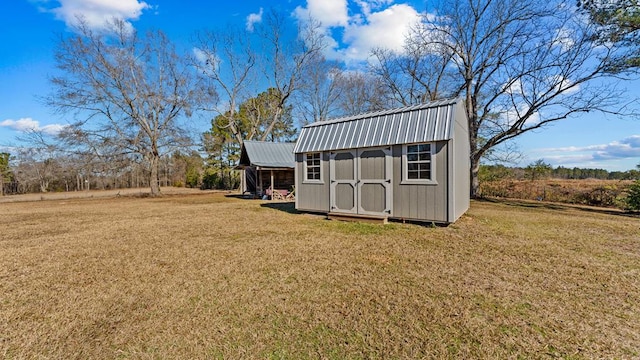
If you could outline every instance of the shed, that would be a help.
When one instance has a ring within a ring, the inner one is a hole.
[[[465,110],[461,99],[450,99],[418,105],[339,118],[310,124],[302,128],[294,150],[295,162],[296,209],[303,211],[370,216],[449,224],[457,220],[469,208],[470,160],[468,126]]]
[[[261,197],[268,188],[288,191],[292,189],[295,183],[294,177],[295,158],[293,152],[295,143],[282,143],[259,141],[244,141],[241,150],[240,160],[237,169],[243,170],[241,189],[243,193],[247,192]]]

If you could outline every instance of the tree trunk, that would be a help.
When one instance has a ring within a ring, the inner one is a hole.
[[[479,198],[481,195],[479,177],[478,178],[480,163],[480,158],[472,155],[470,158],[470,198]]]
[[[261,137],[260,141],[266,141],[267,137],[270,135],[278,121],[280,120],[280,116],[283,111],[284,103],[281,102],[281,105],[278,106],[269,125]]]
[[[470,198],[477,198],[481,196],[480,191],[480,186],[478,174],[479,173],[480,161],[483,153],[480,153],[478,141],[478,135],[479,129],[477,111],[475,99],[471,94],[472,81],[468,80],[467,83],[467,87],[465,103],[465,110],[467,114],[469,136],[470,154]]]
[[[42,180],[40,182],[40,192],[45,193],[47,192],[48,188],[48,181]]]
[[[161,196],[159,181],[159,163],[160,158],[158,154],[151,153],[150,158],[150,186],[151,196]]]

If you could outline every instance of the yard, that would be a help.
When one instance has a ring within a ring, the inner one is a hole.
[[[0,358],[292,358],[576,358],[640,358],[640,219],[619,214],[538,204],[473,202],[467,214],[448,228],[396,223],[385,225],[334,222],[315,215],[295,213],[292,204],[239,199],[219,193],[169,195],[161,198],[119,197],[0,203]]]

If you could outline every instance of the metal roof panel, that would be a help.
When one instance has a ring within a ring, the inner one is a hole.
[[[449,99],[394,109],[367,113],[353,116],[338,118],[310,124],[302,128],[299,138],[295,146],[294,152],[298,153],[391,145],[409,143],[449,140],[453,133],[451,128],[453,123],[454,109],[461,101],[460,99]]]
[[[293,151],[296,143],[281,143],[257,141],[244,141],[243,145],[251,164],[242,164],[245,165],[252,165],[264,167],[284,167],[295,168],[295,156]]]

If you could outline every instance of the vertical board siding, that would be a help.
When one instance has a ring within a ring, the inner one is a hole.
[[[451,140],[453,152],[452,156],[453,167],[450,171],[453,177],[453,193],[451,202],[453,207],[453,217],[448,220],[452,222],[456,220],[466,212],[470,205],[470,148],[467,129],[467,119],[460,110],[455,117],[453,140]]]
[[[335,180],[355,180],[354,165],[355,160],[352,153],[348,152],[343,152],[335,155],[334,161],[335,163]]]
[[[355,202],[355,188],[351,184],[343,183],[344,184],[339,184],[335,186],[336,196],[336,207],[341,210],[348,210],[353,209],[355,205],[354,200]]]
[[[385,179],[385,155],[383,151],[378,149],[379,150],[371,150],[363,151],[360,155],[361,167],[362,171],[359,178],[362,179]]]
[[[447,151],[446,142],[437,142],[435,148],[434,160],[436,165],[435,172],[437,185],[415,184],[401,184],[402,178],[402,145],[397,145],[393,147],[393,211],[394,217],[399,218],[418,220],[424,220],[440,222],[447,222],[447,212],[448,208],[447,203]]]
[[[385,196],[386,198],[386,191],[384,187],[380,184],[366,184],[361,187],[362,194],[361,195],[362,202],[361,207],[367,211],[372,212],[383,212],[386,207]]]
[[[324,152],[321,157],[322,175],[322,183],[305,183],[304,154],[296,154],[296,171],[297,183],[298,185],[296,189],[297,208],[302,210],[317,211],[324,212],[329,211],[329,167],[328,154]]]

